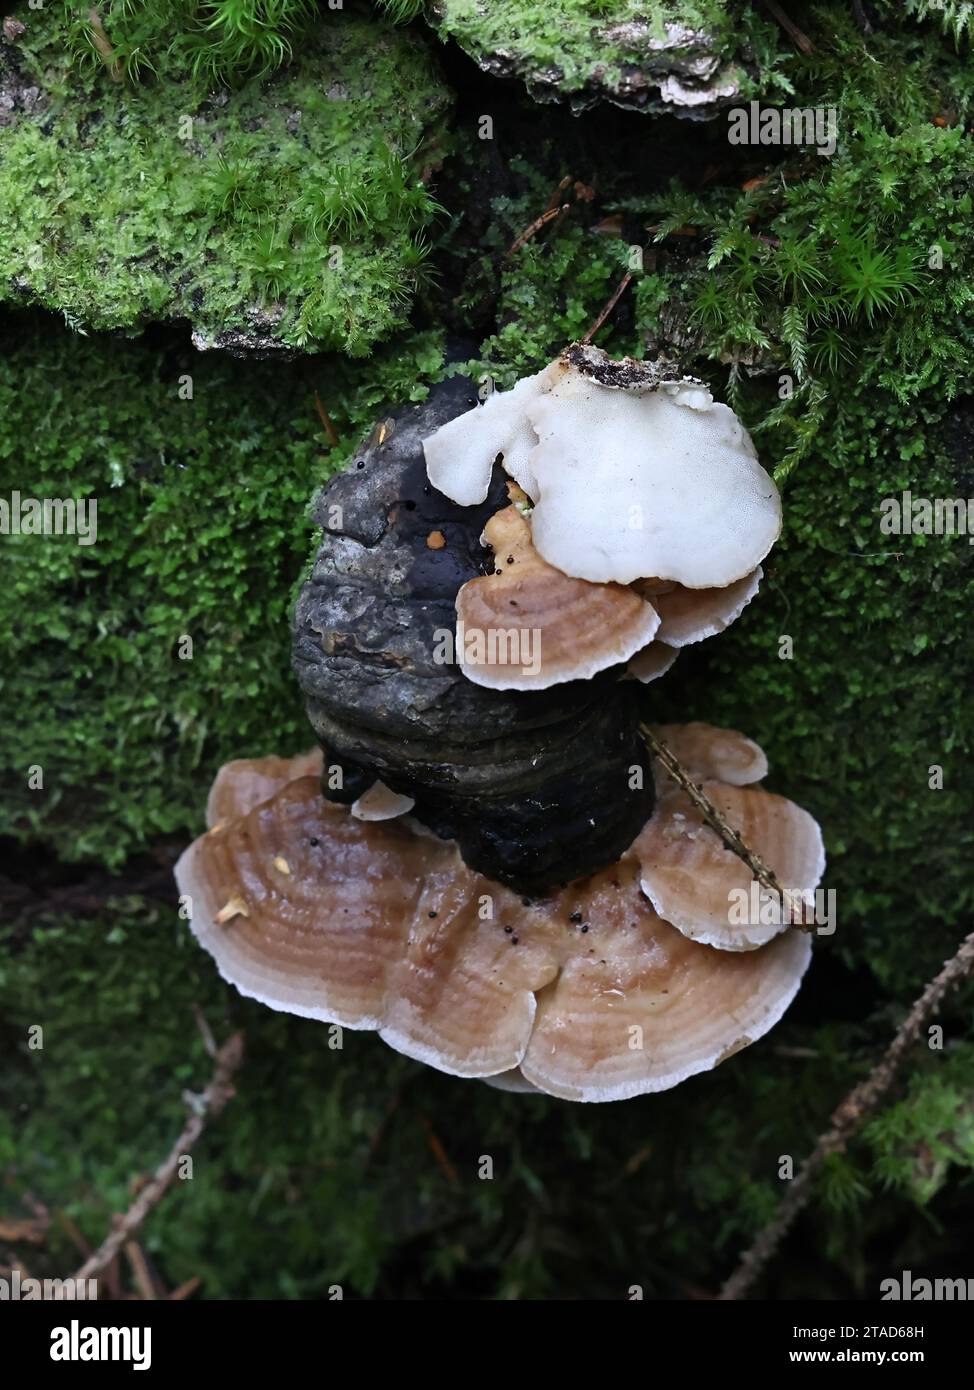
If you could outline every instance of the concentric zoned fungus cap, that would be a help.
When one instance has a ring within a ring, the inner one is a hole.
[[[520,925],[528,913],[517,896],[464,868],[454,846],[417,834],[400,821],[364,822],[322,798],[316,777],[295,780],[241,818],[201,836],[186,851],[175,868],[180,892],[190,896],[193,932],[216,961],[223,977],[245,994],[276,1009],[357,1029],[375,1029],[397,1050],[455,1075],[481,1076],[510,1069],[520,1062],[534,1021],[535,992],[551,981],[558,965],[547,945],[519,940]],[[480,896],[489,892],[495,903],[495,920],[480,920]]]
[[[396,792],[379,780],[353,802],[350,809],[353,816],[363,821],[381,821],[394,819],[411,811],[416,803],[413,797]]]
[[[627,583],[650,576],[696,589],[725,587],[750,574],[771,548],[781,528],[780,498],[739,419],[728,406],[714,402],[705,385],[667,368],[630,359],[614,361],[599,349],[575,345],[535,377],[527,378],[424,439],[429,480],[454,501],[481,500],[489,487],[490,467],[500,452],[504,467],[535,502],[531,531],[537,552],[563,573],[597,582]]]
[[[658,807],[632,848],[640,866],[641,886],[658,912],[690,939],[727,951],[750,951],[767,943],[792,922],[788,902],[780,904],[755,882],[747,866],[725,846],[684,792],[662,768],[654,765]],[[810,904],[826,865],[820,828],[808,813],[788,799],[748,784],[766,773],[766,759],[760,749],[737,732],[714,730],[703,724],[656,730],[658,736],[701,784],[703,792],[746,843],[769,867],[793,901]]]
[[[726,1058],[772,1028],[792,1000],[809,958],[809,939],[792,931],[758,951],[734,955],[692,942],[661,920],[638,888],[638,864],[632,856],[533,904],[464,867],[454,846],[416,833],[406,822],[364,823],[321,797],[316,777],[303,777],[229,824],[218,825],[190,845],[175,869],[180,892],[190,898],[193,931],[228,981],[245,994],[280,1010],[357,1029],[375,1029],[395,1049],[453,1075],[496,1078],[498,1085],[586,1101],[610,1101],[668,1088]]]
[[[579,912],[590,929],[564,948],[558,980],[539,996],[536,1020],[520,1070],[522,1077],[540,1090],[569,1100],[608,1101],[671,1088],[693,1075],[710,1069],[765,1034],[782,1016],[795,995],[810,958],[810,940],[793,930],[757,952],[731,954],[693,943],[657,915],[639,890],[637,865],[628,855],[617,865],[563,891],[557,902],[560,916]]]
[[[760,781],[769,773],[767,757],[757,743],[736,730],[719,728],[700,721],[694,721],[683,724],[654,726],[653,732],[671,751],[687,772],[696,780],[711,778],[736,786],[741,786]],[[661,783],[666,790],[675,785],[667,776]],[[654,767],[658,780],[660,771]]]
[[[735,621],[758,591],[763,572],[759,565],[754,571],[724,588],[691,589],[674,583],[656,585],[652,580],[637,581],[632,587],[650,601],[660,614],[661,622],[655,637],[672,648],[681,648],[718,634]]]
[[[466,582],[457,594],[457,652],[469,645],[471,659],[463,663],[464,674],[477,684],[497,689],[542,689],[569,680],[584,679],[626,660],[652,640],[660,621],[654,607],[630,589],[616,584],[596,584],[568,577],[542,559],[532,544],[530,524],[513,504],[489,519],[482,538],[494,550],[495,568],[490,574]]]
[[[289,782],[306,775],[320,775],[323,764],[323,755],[320,747],[290,759],[272,755],[256,759],[238,759],[221,766],[213,783],[208,798],[206,810],[206,822],[209,827],[231,820],[243,814],[270,797]]]

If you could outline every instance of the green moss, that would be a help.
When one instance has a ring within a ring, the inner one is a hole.
[[[440,0],[432,6],[432,20],[443,37],[452,38],[488,72],[522,76],[535,95],[568,97],[583,104],[604,95],[621,104],[655,110],[682,110],[693,116],[711,112],[732,96],[750,95],[756,88],[747,68],[762,72],[762,81],[769,90],[776,85],[777,34],[774,27],[745,5],[717,0],[554,0],[542,5],[526,0],[498,0],[487,6],[476,0]]]
[[[201,1091],[211,1072],[191,1014],[197,1004],[220,1041],[241,1026],[248,1040],[234,1100],[194,1148],[192,1180],[178,1181],[141,1231],[141,1241],[169,1287],[198,1275],[205,1298],[322,1298],[339,1282],[347,1297],[626,1298],[635,1284],[649,1297],[683,1298],[715,1289],[742,1244],[770,1216],[786,1185],[779,1174],[784,1155],[798,1164],[840,1095],[864,1073],[890,1028],[886,1017],[865,1020],[862,993],[823,960],[797,1006],[773,1034],[723,1066],[666,1093],[611,1106],[575,1106],[544,1098],[503,1095],[479,1083],[447,1077],[399,1057],[372,1035],[344,1031],[340,1050],[327,1026],[270,1012],[224,985],[169,902],[127,897],[86,918],[36,920],[30,936],[0,931],[0,1043],[8,1060],[0,1080],[0,1152],[10,1213],[24,1192],[73,1218],[93,1244],[107,1233],[110,1213],[129,1205],[132,1179],[159,1161],[184,1123],[184,1091]],[[881,1269],[924,1268],[913,1256],[961,1259],[963,1234],[950,1235],[957,1194],[944,1189],[919,1214],[909,1196],[883,1195],[884,1168],[871,1175],[868,1158],[935,1141],[956,1161],[969,1162],[969,1149],[939,1136],[963,1114],[962,1086],[971,1059],[953,1049],[919,1061],[942,1101],[936,1109],[914,1109],[912,1095],[886,1117],[887,1129],[831,1167],[770,1285],[774,1297],[877,1296],[879,1275],[856,1255],[866,1232],[885,1254]],[[57,1226],[46,1250],[31,1250],[32,1273],[65,1272],[77,1259]],[[942,1014],[949,1039],[967,1020],[956,1006]],[[455,1176],[439,1167],[428,1137],[437,1136]],[[28,1029],[40,1024],[44,1048],[28,1046]],[[483,1156],[493,1159],[493,1177],[481,1178]]]
[[[423,313],[477,343],[475,367],[509,384],[588,329],[641,244],[646,265],[596,339],[615,353],[671,351],[741,412],[784,487],[786,526],[759,595],[729,632],[686,653],[644,697],[652,719],[703,718],[754,734],[771,755],[771,786],[810,807],[823,826],[838,914],[791,1012],[766,1040],[670,1093],[603,1108],[504,1095],[415,1066],[364,1034],[331,1051],[326,1027],[265,1011],[224,986],[177,916],[175,897],[110,900],[89,913],[25,917],[0,936],[0,1155],[12,1207],[24,1192],[71,1213],[93,1241],[182,1125],[184,1088],[200,1089],[210,1072],[190,1017],[199,1002],[219,1037],[244,1024],[249,1046],[237,1097],[196,1148],[193,1181],[177,1185],[142,1234],[169,1285],[201,1274],[204,1296],[323,1296],[338,1281],[350,1297],[628,1297],[690,1297],[712,1291],[781,1197],[780,1158],[802,1160],[843,1094],[872,1067],[911,1000],[970,928],[974,656],[968,639],[970,548],[965,537],[885,536],[878,527],[884,497],[972,495],[971,228],[970,56],[938,32],[884,7],[883,26],[866,42],[841,4],[808,9],[816,54],[787,64],[796,103],[835,101],[840,123],[836,156],[726,145],[726,129],[660,123],[649,160],[643,119],[602,110],[564,127],[556,108],[515,112],[488,150],[475,140],[444,171],[442,196],[455,211],[434,252],[440,277],[422,291]],[[49,324],[18,324],[21,341],[0,360],[0,494],[99,497],[99,544],[3,538],[0,756],[10,787],[0,826],[68,859],[88,854],[115,866],[145,843],[161,855],[197,831],[212,770],[227,757],[303,747],[309,739],[288,668],[287,602],[308,551],[307,500],[378,416],[441,371],[441,335],[408,330],[366,364],[328,355],[284,367],[193,358],[166,336],[135,344],[52,335]],[[879,1279],[898,1269],[962,1271],[970,1212],[970,989],[940,1010],[945,1047],[911,1051],[903,1081],[847,1154],[832,1159],[762,1290],[776,1298],[878,1297]],[[505,259],[566,173],[586,180],[594,193]],[[213,195],[229,209],[255,196],[244,162],[221,171]],[[31,1258],[33,1272],[64,1272],[75,1254],[57,1240]],[[326,457],[312,392],[317,388],[343,439]],[[264,277],[282,275],[274,242],[261,246]],[[429,1134],[443,1143],[458,1180],[437,1166]],[[45,767],[44,791],[27,789],[28,765]],[[178,659],[180,634],[194,636],[193,661]],[[43,1052],[26,1046],[34,1023],[45,1027]],[[33,857],[19,871],[31,891],[39,874]],[[194,375],[194,401],[177,396],[185,372]],[[481,1155],[494,1158],[494,1179],[477,1177]]]
[[[302,43],[297,61],[271,78],[251,77],[231,91],[213,91],[178,44],[153,52],[155,72],[141,82],[113,81],[103,65],[93,69],[71,44],[71,22],[47,10],[25,13],[27,31],[16,46],[3,45],[16,114],[0,145],[0,293],[62,311],[69,323],[102,329],[131,328],[159,319],[186,318],[193,324],[198,346],[340,348],[357,355],[401,324],[427,254],[423,231],[437,208],[421,176],[440,157],[445,94],[425,46],[416,35],[342,11],[324,17]],[[41,90],[25,112],[19,94],[33,84]]]
[[[6,787],[0,833],[42,837],[66,860],[91,855],[115,865],[153,836],[199,828],[202,790],[216,765],[244,749],[300,748],[311,740],[290,673],[289,600],[311,544],[305,509],[315,488],[333,470],[313,397],[318,389],[348,449],[371,424],[382,398],[407,399],[441,361],[435,335],[419,334],[363,369],[325,358],[303,372],[258,364],[243,377],[234,364],[178,350],[169,355],[132,343],[53,335],[46,323],[21,322],[18,348],[0,358],[0,497],[93,498],[97,501],[97,542],[82,546],[71,536],[4,535],[0,633],[0,700],[10,715],[0,722],[0,759]],[[29,789],[29,767],[43,767],[43,789]],[[181,657],[185,636],[192,639],[192,657]]]
[[[926,1205],[941,1191],[956,1169],[974,1169],[974,1105],[971,1098],[970,1079],[974,1065],[974,1046],[969,1042],[942,1040],[946,1054],[941,1058],[934,1048],[926,1065],[919,1064],[902,1099],[881,1114],[866,1127],[865,1137],[873,1150],[876,1175],[884,1185]]]
[[[969,35],[974,27],[974,10],[968,0],[906,0],[905,9],[908,14],[922,20],[928,20],[940,24],[945,32],[950,34],[958,41]],[[885,5],[889,4],[891,0],[885,0]]]
[[[579,206],[547,241],[540,234],[508,261],[503,251],[546,203],[553,175],[514,162],[517,192],[496,200],[469,283],[465,312],[475,318],[479,299],[495,295],[498,328],[486,339],[474,371],[491,370],[502,384],[537,368],[591,324],[630,261],[630,244],[645,247],[645,269],[598,340],[616,354],[669,352],[736,406],[751,430],[763,461],[785,484],[785,533],[768,561],[762,592],[727,634],[684,653],[665,680],[647,689],[647,706],[657,717],[706,719],[757,735],[771,757],[773,787],[807,805],[824,827],[840,927],[826,948],[873,972],[883,987],[906,999],[958,943],[974,906],[968,865],[974,843],[974,800],[967,771],[974,748],[974,653],[966,637],[970,560],[967,536],[887,536],[880,531],[881,503],[909,489],[916,497],[967,498],[974,483],[970,460],[972,341],[969,318],[974,259],[970,220],[974,149],[960,122],[972,60],[912,31],[870,41],[885,61],[854,89],[847,74],[865,63],[863,38],[838,19],[830,35],[816,28],[817,57],[791,71],[799,95],[813,80],[839,107],[839,148],[832,159],[751,148],[702,194],[673,185],[654,194],[636,193],[625,175],[603,186],[598,207]],[[622,238],[593,234],[592,226],[613,213],[621,218]],[[930,119],[951,103],[959,119],[954,128],[938,128]],[[783,636],[793,638],[793,659],[778,656]],[[943,768],[943,790],[930,788],[936,766]]]
[[[109,0],[95,10],[77,0],[60,0],[58,7],[65,18],[67,43],[93,66],[103,65],[116,75],[132,79],[158,73],[160,63],[173,52],[190,57],[193,73],[205,79],[233,82],[251,70],[271,71],[293,55],[293,40],[306,37],[315,15],[314,0]]]

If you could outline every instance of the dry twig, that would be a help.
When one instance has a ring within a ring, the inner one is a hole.
[[[181,1158],[187,1154],[202,1132],[208,1120],[220,1113],[234,1093],[231,1081],[243,1057],[243,1033],[236,1033],[220,1048],[213,1076],[167,1156],[150,1181],[143,1186],[137,1198],[127,1212],[115,1219],[111,1233],[73,1277],[79,1281],[97,1276],[121,1249],[129,1244],[134,1234],[164,1195],[176,1174]]]
[[[454,1185],[459,1184],[459,1177],[430,1121],[424,1114],[420,1118],[426,1133],[428,1145],[433,1156],[447,1180]]]
[[[340,437],[332,420],[326,409],[318,391],[316,389],[314,396],[317,411],[325,430],[330,447],[337,447],[340,442]]]
[[[107,35],[98,9],[94,8],[89,11],[88,22],[92,45],[107,68],[113,81],[122,82],[122,75],[116,52]]]
[[[571,175],[566,175],[561,180],[550,196],[549,202],[546,211],[555,210],[563,206],[561,201],[563,195],[572,184],[573,181]]]
[[[807,931],[815,931],[816,922],[806,916],[804,905],[795,901],[795,896],[784,889],[774,873],[757,854],[753,852],[691,777],[669,748],[660,740],[646,724],[640,724],[640,732],[653,753],[701,813],[707,823],[718,835],[726,848],[740,858],[748,867],[756,880],[768,891],[776,895],[783,906],[787,906],[792,914],[792,925]]]
[[[776,0],[765,0],[766,7],[775,19],[790,36],[798,49],[807,56],[813,55],[816,51],[814,43],[785,12]]]
[[[167,1295],[167,1301],[185,1301],[201,1284],[201,1280],[199,1276],[193,1276]]]
[[[550,207],[530,224],[516,239],[512,244],[505,255],[504,260],[509,260],[539,231],[550,222],[569,210],[569,204],[558,206]]]
[[[963,941],[955,954],[916,1000],[880,1061],[867,1078],[850,1091],[832,1115],[830,1124],[800,1168],[773,1218],[750,1246],[717,1297],[730,1302],[744,1297],[810,1197],[814,1180],[828,1157],[843,1152],[867,1116],[875,1110],[891,1086],[906,1054],[950,990],[974,970],[974,934],[973,930]]]
[[[147,1257],[138,1242],[133,1239],[125,1243],[124,1249],[132,1270],[142,1301],[155,1301],[158,1296]]]
[[[628,270],[597,318],[580,341],[584,344],[588,344],[603,325],[610,315],[621,297],[633,279],[633,274]]]

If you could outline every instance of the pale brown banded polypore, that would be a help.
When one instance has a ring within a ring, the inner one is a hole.
[[[752,951],[788,929],[793,917],[791,905],[811,905],[826,866],[821,830],[811,814],[791,801],[754,785],[768,773],[767,759],[758,745],[738,732],[696,723],[683,726],[662,726],[654,730],[731,828],[738,832],[746,845],[772,870],[788,897],[775,911],[759,910],[770,893],[761,889],[758,913],[753,912],[753,879],[749,869],[708,824],[682,788],[654,761],[657,798],[655,812],[632,847],[640,866],[642,889],[664,918],[693,940],[728,951]]]
[[[513,504],[491,517],[482,538],[494,551],[495,568],[490,574],[467,581],[458,592],[456,603],[458,622],[465,632],[503,632],[524,640],[511,642],[513,661],[496,659],[497,646],[487,649],[495,659],[465,665],[464,674],[475,683],[497,689],[542,689],[560,682],[589,678],[601,671],[625,662],[652,641],[661,621],[655,608],[630,588],[616,584],[596,584],[567,576],[542,559],[533,546],[529,522]]]
[[[640,887],[648,872],[674,867],[674,845],[664,834],[652,852],[641,839],[616,864],[532,901],[466,868],[454,845],[422,832],[407,818],[368,823],[323,800],[314,775],[289,780],[286,761],[259,760],[260,774],[218,777],[220,821],[188,848],[177,866],[178,887],[191,903],[193,931],[231,984],[270,1007],[355,1029],[374,1029],[395,1049],[446,1072],[577,1101],[610,1101],[663,1090],[719,1063],[768,1031],[788,1008],[809,961],[810,939],[799,931],[786,931],[758,949],[717,949],[692,938],[663,918]],[[698,725],[667,731],[697,771],[746,779],[761,769],[761,752],[743,736]],[[724,865],[704,855],[699,872],[722,886]],[[271,785],[277,783],[267,799],[254,804],[255,789]]]
[[[660,625],[655,635],[657,641],[678,649],[717,635],[737,619],[758,591],[763,572],[759,565],[753,571],[723,588],[692,589],[676,583],[652,579],[635,581],[631,587],[654,605],[660,616]]]

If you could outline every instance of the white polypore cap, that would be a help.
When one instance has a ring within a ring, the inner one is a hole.
[[[351,804],[351,814],[358,819],[366,821],[380,821],[394,819],[411,811],[415,804],[415,799],[409,795],[396,792],[380,780],[375,780],[367,790]]]
[[[525,411],[528,401],[541,395],[567,368],[555,362],[536,375],[521,379],[510,391],[494,391],[484,402],[443,425],[423,442],[429,480],[440,491],[462,506],[478,505],[487,498],[494,461],[502,453],[506,471],[530,492],[521,476],[531,476],[524,466],[537,440]]]
[[[690,588],[723,587],[748,574],[769,551],[780,530],[780,502],[773,481],[758,463],[751,441],[739,420],[727,406],[713,402],[700,409],[699,394],[683,396],[666,388],[643,392],[603,387],[580,373],[576,373],[526,408],[540,442],[529,458],[536,486],[532,525],[535,547],[548,562],[572,575],[592,580],[628,583],[648,575],[676,581]]]
[[[572,349],[573,361],[565,357],[438,430],[424,444],[430,481],[462,506],[485,499],[496,454],[504,455],[504,466],[535,502],[531,528],[538,554],[565,574],[594,581],[629,583],[644,576],[676,581],[690,588],[723,587],[749,574],[769,551],[781,528],[780,500],[774,482],[760,465],[747,432],[731,408],[715,402],[701,382],[661,380],[659,369],[633,362],[615,363],[594,349]]]

